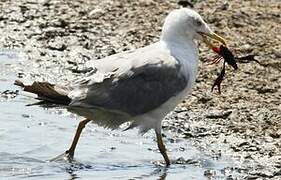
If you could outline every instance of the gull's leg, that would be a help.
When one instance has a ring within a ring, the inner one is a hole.
[[[69,160],[73,159],[76,147],[80,137],[82,131],[88,122],[92,121],[88,119],[84,119],[86,120],[82,120],[79,124],[75,134],[74,138],[70,147],[66,152],[66,154],[69,156],[67,157],[71,159]]]
[[[170,165],[170,161],[168,155],[167,155],[165,146],[162,139],[162,135],[161,132],[159,133],[156,131],[155,131],[157,139],[157,144],[160,152],[164,158],[166,163],[166,166],[169,166]]]
[[[55,157],[55,158],[50,159],[49,161],[55,161],[63,159],[70,161],[72,161],[74,156],[75,149],[77,145],[79,139],[82,131],[87,123],[91,121],[91,120],[86,119],[81,121],[80,122],[76,131],[76,133],[73,140],[71,145],[69,149],[64,153]]]

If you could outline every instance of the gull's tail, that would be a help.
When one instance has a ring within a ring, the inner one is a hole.
[[[33,82],[33,84],[31,85],[26,85],[22,82],[18,80],[17,79],[14,83],[15,85],[20,86],[22,87],[24,91],[35,94],[37,95],[36,99],[41,100],[47,102],[64,105],[68,105],[71,101],[71,100],[68,96],[69,90],[66,88],[51,84],[47,82]]]

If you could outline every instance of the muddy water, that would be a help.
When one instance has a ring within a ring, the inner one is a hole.
[[[70,163],[62,161],[56,162],[49,162],[48,160],[65,151],[70,143],[74,134],[79,118],[63,109],[57,108],[47,109],[37,106],[24,106],[36,102],[31,98],[19,95],[14,98],[0,96],[0,179],[20,179],[24,178],[33,179],[74,179],[78,178],[85,179],[180,179],[226,179],[226,169],[234,163],[226,157],[221,157],[218,159],[213,159],[196,148],[189,142],[183,139],[179,139],[167,132],[164,132],[166,136],[166,144],[173,163],[171,167],[167,168],[161,166],[162,158],[157,150],[154,135],[151,131],[144,136],[138,136],[136,130],[132,130],[124,132],[107,130],[92,124],[88,125],[83,134],[78,146],[75,163]],[[22,61],[15,52],[11,52],[3,51],[0,55],[0,93],[9,90],[14,91],[18,88],[12,85],[13,81],[17,78],[15,71],[16,64]]]

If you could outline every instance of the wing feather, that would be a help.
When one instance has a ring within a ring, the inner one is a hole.
[[[102,81],[95,82],[94,76],[86,78],[91,79],[91,83],[88,83],[87,86],[80,86],[76,92],[81,92],[73,98],[72,106],[83,106],[100,108],[111,111],[115,111],[128,114],[134,116],[148,112],[160,106],[172,97],[176,95],[184,89],[188,83],[186,77],[181,72],[181,67],[177,60],[176,60],[166,51],[160,51],[156,48],[158,51],[154,51],[153,48],[147,49],[143,48],[135,52],[131,52],[118,57],[114,57],[105,61],[101,61],[99,65],[97,60],[93,66],[98,69],[96,73],[106,74],[110,74],[110,76],[104,76]]]

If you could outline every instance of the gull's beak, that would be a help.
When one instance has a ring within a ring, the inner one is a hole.
[[[203,42],[207,44],[209,48],[213,49],[215,47],[208,39],[208,37],[221,43],[226,46],[226,43],[225,39],[213,32],[207,33],[199,32],[199,33],[202,37],[203,38]]]

